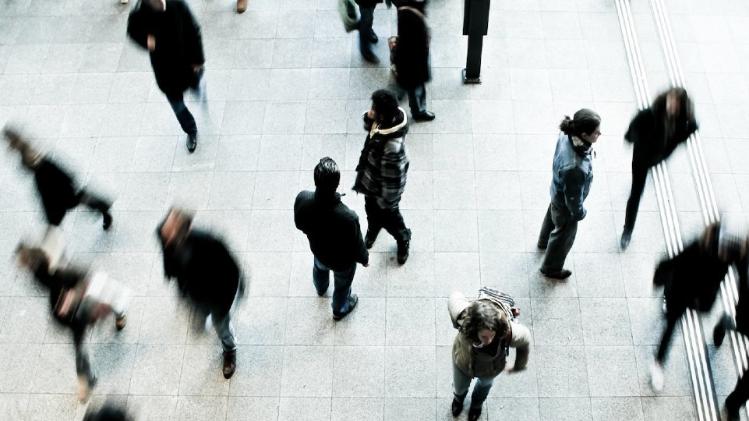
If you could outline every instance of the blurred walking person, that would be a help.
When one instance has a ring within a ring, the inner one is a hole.
[[[103,220],[103,229],[108,230],[112,223],[112,217],[110,212],[111,202],[83,188],[77,186],[72,175],[55,162],[46,154],[35,148],[16,128],[6,126],[3,130],[3,136],[10,149],[19,153],[23,167],[34,174],[35,182],[48,224],[53,228],[59,227],[68,211],[82,204],[94,211],[101,213]]]
[[[478,421],[482,412],[482,406],[491,389],[494,379],[503,372],[518,372],[524,370],[527,364],[531,337],[529,329],[515,320],[517,312],[500,296],[507,296],[489,288],[482,288],[477,299],[469,301],[461,292],[453,292],[448,301],[448,308],[453,324],[459,331],[454,340],[452,349],[454,398],[451,407],[453,416],[458,417],[462,411],[471,382],[475,377],[475,381],[467,421]],[[516,354],[513,366],[507,366],[508,348],[516,348]]]
[[[383,2],[383,0],[354,0],[359,7],[359,12],[360,16],[358,29],[359,33],[359,46],[362,57],[367,61],[371,63],[379,63],[379,59],[372,50],[372,44],[378,43],[378,38],[373,29],[373,23],[374,11],[377,4]]]
[[[427,110],[426,92],[425,83],[431,80],[431,75],[429,51],[430,47],[430,34],[424,14],[410,4],[425,4],[421,2],[402,2],[405,4],[397,8],[398,20],[398,36],[389,38],[391,50],[391,59],[393,66],[393,73],[400,88],[404,89],[407,93],[412,116],[415,121],[432,121],[436,116]]]
[[[731,265],[738,265],[741,259],[741,242],[734,236],[722,230],[720,222],[707,226],[699,238],[686,245],[682,252],[672,258],[666,259],[659,263],[654,274],[654,287],[664,287],[666,326],[662,334],[653,365],[650,370],[652,388],[656,391],[662,390],[664,384],[663,367],[666,361],[671,338],[677,323],[688,309],[703,312],[710,311],[716,299],[721,284]]]
[[[162,248],[164,271],[167,281],[175,277],[179,291],[192,307],[194,324],[203,327],[209,315],[223,348],[223,374],[226,379],[231,378],[236,368],[236,343],[230,315],[233,304],[244,294],[244,282],[241,270],[236,260],[222,240],[207,232],[192,228],[193,215],[184,209],[172,208],[157,229],[157,234]]]
[[[407,157],[404,142],[408,128],[406,112],[398,106],[397,98],[386,89],[373,92],[371,109],[363,115],[364,129],[368,132],[356,170],[356,176],[353,190],[365,195],[365,211],[367,215],[368,227],[365,239],[365,245],[367,249],[372,247],[381,229],[388,231],[397,241],[397,262],[404,265],[409,255],[411,232],[406,226],[399,208],[401,197],[405,188],[409,161]]]
[[[341,201],[341,194],[336,192],[340,181],[340,170],[333,159],[326,157],[320,160],[314,170],[315,191],[301,191],[296,198],[294,208],[296,227],[307,235],[314,258],[313,267],[313,282],[319,296],[323,296],[328,289],[330,278],[330,271],[334,271],[334,289],[332,301],[333,316],[334,320],[340,320],[352,311],[358,303],[358,296],[350,293],[357,263],[368,266],[369,254],[364,244],[359,223],[358,216]]]
[[[183,131],[187,134],[186,147],[191,154],[197,147],[198,130],[194,117],[186,107],[183,96],[186,90],[191,89],[205,102],[204,91],[201,85],[205,61],[200,28],[184,0],[142,0],[131,13],[128,19],[127,32],[131,39],[140,46],[148,50],[158,87],[164,93],[178,120]]]
[[[102,272],[90,273],[82,268],[68,265],[52,269],[49,255],[41,247],[34,247],[22,242],[16,249],[16,256],[19,266],[30,272],[39,284],[46,288],[49,293],[49,304],[55,321],[71,330],[75,349],[76,369],[79,385],[78,396],[81,401],[86,401],[97,381],[83,345],[84,338],[88,332],[88,328],[111,313],[115,314],[115,325],[118,331],[126,326],[126,310],[127,296],[125,288],[110,279]]]
[[[566,258],[573,245],[577,230],[578,222],[585,218],[587,211],[584,206],[584,202],[589,192],[593,178],[592,157],[592,146],[600,136],[600,116],[590,109],[579,109],[571,119],[566,115],[560,126],[561,133],[558,138],[553,161],[552,181],[550,190],[551,200],[544,219],[538,241],[538,248],[546,251],[540,272],[547,277],[557,279],[567,279],[573,272],[563,268]]]
[[[625,220],[623,231],[620,241],[620,246],[623,251],[628,247],[635,224],[639,207],[640,200],[645,187],[649,169],[655,166],[669,157],[676,147],[685,142],[698,128],[693,109],[693,104],[685,89],[678,87],[673,87],[657,96],[650,107],[638,112],[631,122],[629,127],[624,137],[626,141],[633,144],[632,169],[632,182],[630,195],[627,202]]]
[[[126,409],[112,403],[107,402],[100,408],[96,410],[89,408],[84,416],[83,421],[135,421],[134,417],[133,417],[127,413]]]

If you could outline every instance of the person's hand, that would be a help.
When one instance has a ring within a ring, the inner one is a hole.
[[[155,51],[156,45],[156,41],[154,36],[150,34],[147,37],[147,49],[150,51]]]
[[[195,64],[191,66],[193,67],[192,68],[194,72],[195,73],[199,73],[203,67],[203,65],[201,64]]]
[[[367,262],[368,263],[363,263],[362,266],[365,267],[369,267],[369,263]]]
[[[367,113],[367,117],[370,119],[375,120],[376,118],[376,114],[374,110],[372,109],[370,109]]]
[[[511,366],[509,365],[505,367],[504,371],[508,374],[513,374],[519,372],[523,370],[518,370],[513,367],[515,366]]]

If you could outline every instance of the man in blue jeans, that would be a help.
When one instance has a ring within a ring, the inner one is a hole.
[[[301,191],[295,200],[294,213],[296,227],[307,235],[310,244],[310,248],[314,255],[313,280],[318,295],[323,296],[328,288],[330,280],[330,271],[334,271],[334,289],[332,303],[333,319],[337,321],[342,319],[356,307],[358,300],[357,295],[351,293],[351,285],[355,274],[357,262],[368,267],[368,251],[364,244],[357,214],[340,201],[341,195],[336,191],[340,181],[340,172],[334,160],[326,156],[320,160],[314,170],[315,191]]]

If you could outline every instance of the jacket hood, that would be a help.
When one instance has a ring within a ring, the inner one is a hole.
[[[408,129],[408,122],[406,112],[399,106],[400,117],[396,121],[398,122],[391,127],[385,128],[378,124],[372,124],[369,134],[370,139],[371,138],[377,135],[386,139],[401,137],[407,133]]]

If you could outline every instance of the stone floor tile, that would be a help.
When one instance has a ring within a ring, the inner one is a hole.
[[[434,211],[435,237],[435,251],[440,252],[473,252],[478,251],[478,214],[474,211],[466,211],[438,210]]]
[[[580,308],[584,339],[586,345],[632,345],[632,336],[626,299],[604,298],[580,298]]]
[[[0,398],[0,415],[4,419],[24,419],[28,418],[28,413],[29,409],[28,407],[30,396],[26,394],[3,394]]]
[[[433,180],[434,186],[439,186],[433,190],[434,192],[434,208],[439,209],[475,209],[477,202],[475,180],[475,175],[473,171],[435,171],[433,174]]]
[[[534,358],[536,362],[539,397],[586,397],[590,395],[587,375],[585,349],[581,346],[547,346],[537,345],[534,350]],[[542,414],[545,418],[545,413],[542,409]]]
[[[332,309],[327,298],[313,297],[294,297],[288,299],[286,319],[285,345],[333,345],[335,322],[332,317]]]
[[[545,420],[561,421],[584,420],[588,421],[592,419],[590,398],[539,398],[539,409],[540,417]]]
[[[436,420],[435,398],[387,398],[384,405],[385,409],[384,414],[384,420],[391,421],[406,419],[417,421],[432,421]]]
[[[331,421],[344,421],[354,419],[364,421],[379,421],[383,419],[384,415],[384,399],[380,398],[334,398],[332,400],[332,412]]]
[[[388,346],[385,350],[385,397],[392,398],[408,397],[415,398],[433,398],[435,394],[435,346],[416,346],[402,347]],[[393,408],[387,399],[386,404],[386,410],[390,412]],[[392,414],[388,417],[392,418]]]
[[[33,394],[29,396],[29,402],[28,413],[29,419],[46,421],[67,420],[71,420],[75,419],[77,408],[79,404],[77,398],[72,394]]]
[[[664,389],[657,393],[653,391],[650,382],[650,368],[653,363],[656,351],[656,346],[639,346],[635,347],[641,396],[655,396],[659,397],[670,396],[691,396],[692,393],[691,384],[686,357],[686,351],[683,345],[683,340],[679,330],[677,329],[672,340],[667,362],[664,366]],[[645,410],[645,405],[643,401],[643,410]]]
[[[390,297],[433,297],[436,286],[435,281],[435,276],[437,272],[436,263],[437,258],[433,253],[411,252],[406,264],[397,266],[388,261],[389,265],[387,272],[387,295]]]
[[[621,276],[619,254],[611,253],[577,253],[573,256],[575,263],[576,277],[579,295],[582,297],[610,297],[619,298],[624,297],[624,284]]]
[[[277,420],[279,409],[279,399],[274,397],[272,398],[266,397],[262,398],[250,397],[230,397],[228,401],[227,410],[227,421],[236,421],[245,420],[249,414],[259,419],[271,421]]]
[[[538,421],[541,419],[539,413],[539,398],[490,398],[487,401],[488,418],[491,420],[498,419],[510,419],[526,421]]]
[[[532,323],[535,334],[534,341],[535,345],[576,345],[582,343],[583,335],[581,320],[581,309],[579,299],[575,298],[532,298],[531,303],[533,310],[533,319]]]
[[[410,346],[416,346],[435,345],[435,300],[431,298],[387,298],[387,345]]]
[[[184,345],[171,345],[167,347],[160,345],[139,345],[136,356],[136,365],[131,379],[129,393],[135,395],[177,395],[184,352]]]
[[[653,421],[666,418],[673,417],[680,419],[690,419],[696,417],[696,411],[692,397],[641,397],[644,420],[648,421]]]
[[[335,345],[363,345],[378,346],[385,345],[386,331],[386,299],[360,296],[360,300],[355,311],[340,321],[336,322],[335,326],[334,341]]]
[[[279,414],[278,421],[329,421],[331,414],[331,398],[317,398],[281,397],[280,400]]]
[[[381,346],[372,347],[368,346],[339,346],[334,348],[333,365],[333,385],[332,396],[337,397],[355,397],[378,398],[384,396],[384,370],[385,348]]]
[[[592,419],[595,421],[604,420],[615,420],[619,421],[632,420],[643,420],[643,414],[641,398],[637,397],[622,397],[618,398],[591,398]]]
[[[607,346],[599,347],[586,347],[586,357],[588,368],[588,379],[591,396],[636,396],[640,393],[636,372],[635,349],[630,346],[619,347]]]
[[[188,420],[225,419],[227,411],[227,400],[225,397],[203,396],[180,396],[177,403],[177,416],[179,419]]]
[[[237,353],[237,369],[230,383],[229,395],[233,397],[238,396],[271,397],[276,397],[280,396],[284,355],[284,346],[254,346],[250,347],[240,346]]]
[[[229,382],[223,378],[222,369],[222,355],[218,344],[212,345],[189,345],[185,347],[185,353],[181,370],[179,393],[180,395],[199,396],[227,396],[229,389]],[[190,406],[196,403],[189,402]],[[209,403],[210,406],[216,403]]]

